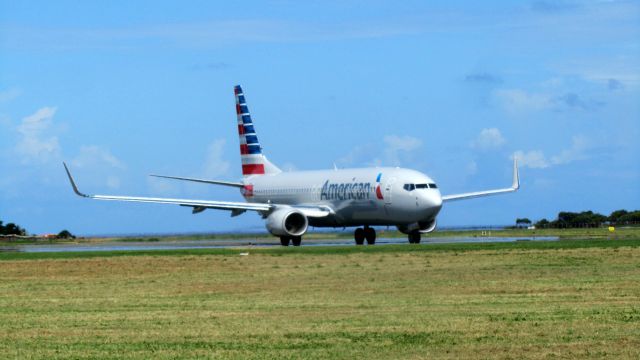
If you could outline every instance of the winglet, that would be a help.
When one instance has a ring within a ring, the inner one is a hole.
[[[519,173],[517,161],[517,158],[514,157],[513,174],[513,178],[512,189],[517,190],[518,190],[520,186]]]
[[[79,191],[73,178],[66,164],[66,163],[63,162],[63,165],[67,174],[71,184],[74,191],[78,196],[85,197],[91,197],[88,195],[84,194]]]

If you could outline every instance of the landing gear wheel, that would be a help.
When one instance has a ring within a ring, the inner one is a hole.
[[[293,246],[300,246],[301,244],[302,239],[301,236],[295,236],[297,237],[293,237],[292,240]]]
[[[289,246],[290,240],[291,240],[290,238],[285,236],[281,236],[280,239],[281,245],[284,246]]]
[[[363,245],[364,243],[365,235],[365,231],[362,229],[364,228],[356,228],[354,234],[354,238],[357,246],[358,245]]]
[[[419,244],[421,240],[421,236],[420,232],[416,231],[409,233],[408,237],[409,241],[409,243],[415,244]]]
[[[364,236],[366,240],[368,245],[374,245],[376,240],[376,234],[375,229],[369,227],[365,227],[364,230]]]

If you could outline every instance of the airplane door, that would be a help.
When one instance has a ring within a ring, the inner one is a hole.
[[[387,204],[387,205],[392,203],[392,191],[393,185],[396,179],[394,178],[390,178],[388,182],[385,185],[384,192],[384,196],[385,204]]]

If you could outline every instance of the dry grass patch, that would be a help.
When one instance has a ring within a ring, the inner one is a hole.
[[[503,358],[599,357],[639,358],[640,352],[640,248],[610,248],[531,250],[495,250],[464,252],[397,252],[326,255],[303,254],[231,256],[227,255],[114,257],[53,260],[13,260],[0,262],[0,358],[217,358],[421,358],[440,357],[459,358],[480,357]]]

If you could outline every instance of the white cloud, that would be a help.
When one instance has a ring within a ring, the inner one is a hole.
[[[158,194],[166,196],[175,196],[181,193],[177,189],[176,182],[170,181],[166,181],[168,180],[149,176],[147,179],[147,184],[149,189],[152,194]]]
[[[504,110],[512,115],[516,115],[545,110],[560,111],[585,111],[589,112],[596,111],[606,104],[602,100],[596,99],[570,91],[555,88],[548,90],[554,93],[534,93],[516,89],[501,89],[493,92],[493,98]]]
[[[4,91],[0,91],[0,103],[7,102],[9,102],[20,96],[22,92],[18,89],[14,88],[10,88],[10,89]]]
[[[542,151],[538,150],[535,150],[526,152],[520,151],[516,151],[511,157],[518,160],[519,165],[523,167],[536,168],[545,168],[549,167],[549,163],[545,157]]]
[[[477,162],[473,160],[467,164],[466,169],[468,175],[474,175],[477,173],[478,167]]]
[[[359,144],[343,157],[336,160],[336,165],[342,168],[354,166],[399,166],[412,160],[414,156],[415,150],[422,146],[422,141],[417,138],[409,136],[388,135],[383,138],[384,147],[381,150],[380,147],[370,143]]]
[[[84,177],[90,179],[91,181],[105,185],[110,189],[118,189],[121,184],[121,178],[116,174],[114,174],[114,170],[120,170],[116,173],[121,173],[125,168],[124,164],[107,149],[93,144],[88,146],[82,146],[79,153],[71,160],[71,164],[74,168],[85,169],[85,173],[90,173],[90,175]]]
[[[7,127],[11,127],[12,122],[10,117],[3,114],[0,114],[0,126]]]
[[[356,39],[385,38],[419,33],[424,23],[409,24],[405,21],[395,21],[384,24],[380,23],[304,22],[273,20],[223,20],[205,22],[150,24],[145,26],[104,28],[70,27],[64,28],[12,26],[0,26],[0,32],[14,35],[8,37],[5,46],[9,48],[43,48],[61,50],[84,48],[127,48],[133,44],[139,46],[162,43],[164,47],[170,46],[189,47],[209,47],[237,43],[265,42],[270,43]]]
[[[205,162],[203,166],[203,174],[205,177],[210,179],[217,178],[228,173],[229,167],[229,163],[223,159],[224,147],[226,143],[226,139],[217,139],[209,145],[207,150]]]
[[[124,168],[123,164],[108,150],[95,145],[88,146],[82,146],[79,153],[72,161],[73,166],[79,168],[106,165],[120,169]]]
[[[585,136],[579,135],[572,138],[572,146],[568,149],[562,151],[557,155],[551,157],[551,164],[557,165],[569,163],[578,160],[582,160],[586,158],[585,150],[587,150],[589,146],[589,141]]]
[[[565,82],[564,78],[559,76],[555,76],[542,82],[541,85],[546,88],[560,88],[564,86]]]
[[[384,150],[385,159],[388,165],[392,165],[397,166],[401,164],[403,159],[412,158],[412,152],[421,147],[422,141],[417,138],[409,136],[387,135],[383,139],[386,146]]]
[[[532,168],[546,168],[551,166],[567,164],[576,161],[587,159],[588,157],[586,153],[590,145],[589,139],[582,135],[577,135],[572,138],[572,143],[570,148],[563,150],[558,154],[552,156],[548,159],[541,150],[534,150],[526,152],[520,150],[515,152],[512,156],[512,158],[517,158],[521,166]]]
[[[487,128],[481,130],[476,139],[471,142],[471,147],[476,149],[485,150],[498,149],[506,142],[499,129],[495,128]]]
[[[60,158],[61,149],[57,137],[53,135],[48,134],[52,124],[52,119],[56,112],[56,107],[43,107],[33,114],[22,119],[21,124],[16,128],[19,134],[19,138],[15,148],[16,153],[19,155],[23,163],[38,162],[44,163]]]
[[[360,164],[364,162],[369,163],[371,160],[372,155],[375,154],[375,147],[370,144],[364,144],[362,145],[358,145],[355,147],[348,153],[344,156],[340,158],[335,162],[337,167],[349,167]]]
[[[493,91],[493,96],[502,107],[508,112],[514,114],[535,111],[545,110],[553,106],[553,101],[549,95],[532,93],[517,89],[501,89]]]
[[[116,189],[120,187],[120,181],[119,177],[113,176],[108,176],[106,182],[107,186],[112,189]]]

